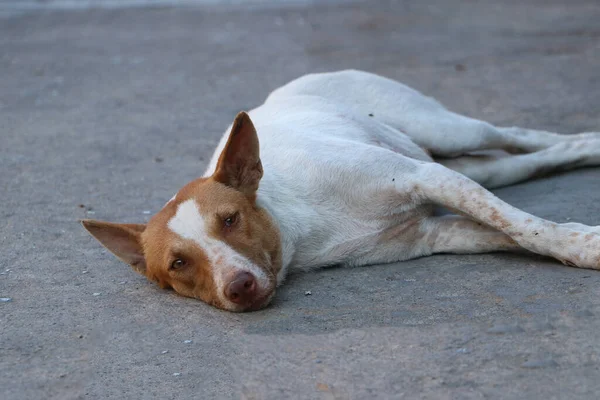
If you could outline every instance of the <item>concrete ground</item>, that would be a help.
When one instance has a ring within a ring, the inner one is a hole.
[[[160,398],[335,399],[395,398],[478,399],[596,399],[600,390],[600,272],[565,267],[543,257],[501,254],[463,256],[441,255],[402,263],[350,269],[334,268],[290,277],[269,309],[249,314],[231,314],[156,288],[104,250],[76,221],[82,217],[143,223],[182,185],[202,172],[214,145],[237,111],[258,105],[272,89],[304,73],[356,67],[395,78],[441,100],[453,110],[503,125],[520,125],[568,133],[600,129],[600,6],[597,0],[377,2],[290,2],[257,6],[202,6],[100,9],[50,11],[52,0],[17,15],[10,10],[16,2],[1,0],[0,33],[0,297],[12,300],[0,302],[0,399]],[[550,219],[600,225],[600,169],[586,169],[496,191],[499,196],[524,210]]]

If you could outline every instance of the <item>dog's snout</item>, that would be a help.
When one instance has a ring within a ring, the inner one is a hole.
[[[236,304],[246,304],[251,303],[255,296],[256,292],[256,281],[253,275],[248,272],[239,272],[234,277],[232,281],[225,287],[225,297]]]

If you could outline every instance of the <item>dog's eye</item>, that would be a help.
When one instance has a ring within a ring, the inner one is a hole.
[[[177,259],[173,261],[170,267],[171,270],[177,270],[182,268],[186,266],[187,264],[184,260],[180,259]]]
[[[238,213],[236,213],[232,215],[227,217],[224,219],[224,223],[225,227],[229,228],[233,226],[236,222],[237,221]]]

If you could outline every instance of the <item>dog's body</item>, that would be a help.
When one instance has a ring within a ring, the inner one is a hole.
[[[311,268],[335,264],[360,265],[397,261],[441,252],[460,253],[527,250],[554,257],[569,265],[600,269],[600,228],[576,224],[558,224],[537,218],[504,203],[474,181],[489,187],[508,185],[548,171],[600,164],[600,133],[587,133],[569,136],[517,128],[500,128],[447,111],[441,104],[397,82],[364,72],[347,71],[304,76],[273,92],[263,105],[247,114],[241,113],[218,147],[204,177],[187,184],[146,226],[84,221],[86,228],[116,255],[153,280],[184,295],[199,298],[218,307],[238,312],[266,306],[289,270]],[[494,149],[521,154],[498,158],[469,156],[473,152]],[[436,217],[432,206],[441,205],[465,215]]]

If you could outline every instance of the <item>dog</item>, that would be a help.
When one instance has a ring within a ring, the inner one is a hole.
[[[505,203],[486,189],[509,185],[550,172],[600,164],[600,132],[565,135],[516,127],[502,128],[449,111],[438,102],[401,83],[366,72],[346,71],[305,75],[273,91],[262,105],[248,113],[240,111],[220,142],[204,175],[182,187],[146,225],[83,220],[83,226],[112,253],[162,288],[171,288],[181,295],[199,299],[218,308],[236,312],[257,310],[267,306],[289,271],[336,265],[360,266],[406,260],[438,253],[477,253],[501,251],[528,251],[554,258],[569,266],[600,269],[600,228],[576,223],[559,224],[539,218]],[[436,215],[436,206],[443,206],[456,214]],[[503,150],[504,156],[481,154],[489,150]]]

